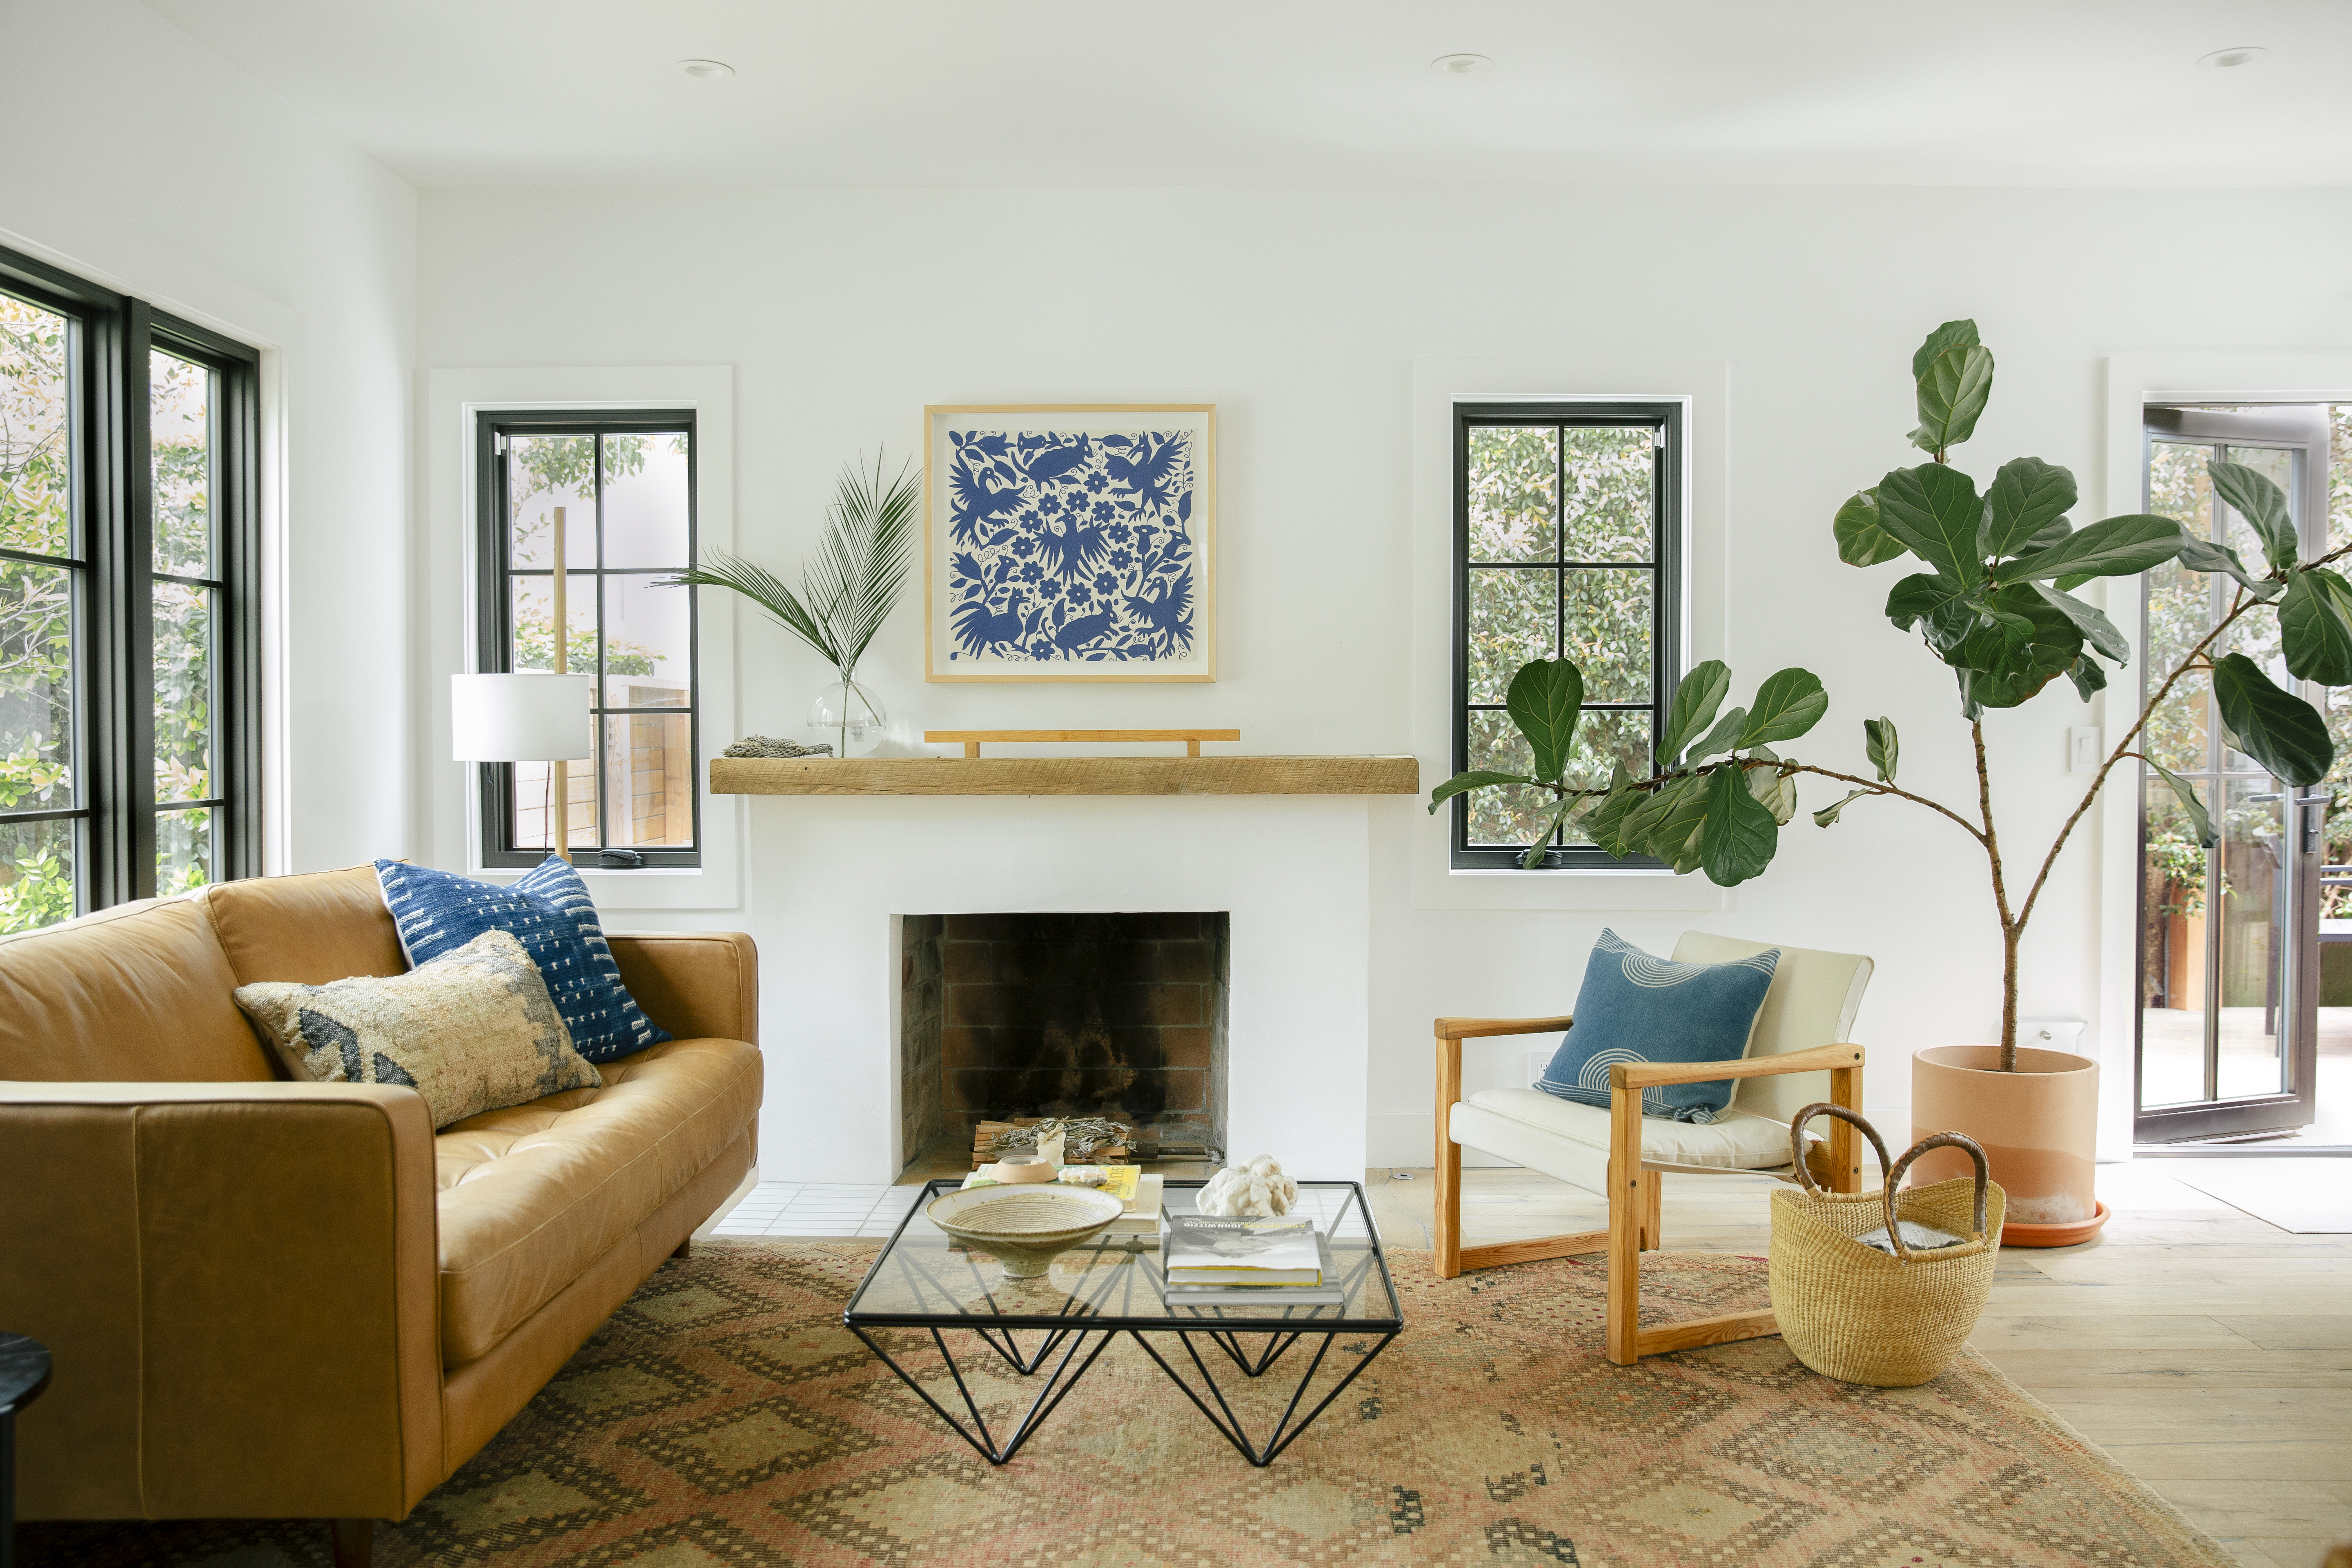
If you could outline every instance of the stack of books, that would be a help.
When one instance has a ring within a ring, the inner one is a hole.
[[[1297,1304],[1303,1305],[1338,1304],[1344,1295],[1334,1283],[1328,1243],[1307,1216],[1253,1218],[1173,1215],[1168,1216],[1162,1264],[1171,1305]]]

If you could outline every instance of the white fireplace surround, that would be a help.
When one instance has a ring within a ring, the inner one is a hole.
[[[1367,1163],[1370,802],[1347,796],[753,797],[749,811],[753,932],[761,948],[766,1088],[757,1163],[765,1180],[862,1183],[894,1181],[911,1152],[901,1149],[898,1068],[900,916],[921,913],[1224,910],[1230,914],[1228,1155],[1274,1154],[1297,1177],[1359,1179]]]

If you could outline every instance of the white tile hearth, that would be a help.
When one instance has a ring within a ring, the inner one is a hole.
[[[888,1237],[923,1189],[921,1184],[845,1184],[764,1182],[756,1185],[704,1234],[716,1237]]]

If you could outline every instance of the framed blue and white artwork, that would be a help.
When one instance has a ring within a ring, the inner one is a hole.
[[[1213,405],[939,405],[926,408],[925,511],[926,670],[929,681],[1206,682],[1214,680]]]

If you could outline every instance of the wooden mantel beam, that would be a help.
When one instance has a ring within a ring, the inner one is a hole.
[[[1412,756],[1120,756],[853,759],[814,758],[712,758],[709,764],[713,795],[1418,795],[1418,760]]]

